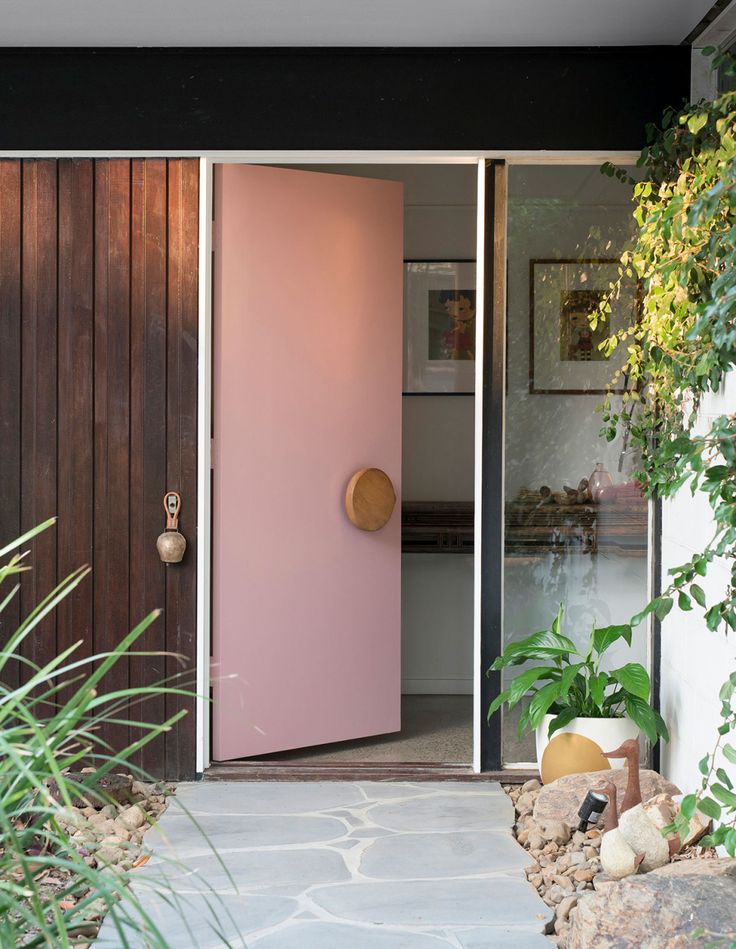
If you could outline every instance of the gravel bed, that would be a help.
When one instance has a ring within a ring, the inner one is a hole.
[[[111,872],[124,872],[145,863],[149,858],[142,848],[145,834],[166,808],[168,799],[173,792],[173,788],[162,783],[148,784],[135,780],[129,775],[113,775],[116,801],[105,804],[93,798],[75,798],[72,807],[65,807],[58,824],[68,833],[77,852],[88,866],[95,868],[109,868]],[[42,902],[57,902],[62,910],[67,911],[89,896],[90,890],[77,890],[74,899],[67,897],[59,900],[58,894],[68,888],[73,872],[61,867],[54,867],[44,872],[39,880]],[[74,945],[80,949],[84,949],[96,936],[109,907],[104,899],[100,898],[91,903],[84,911],[84,920],[75,928]],[[110,788],[103,788],[108,794]]]
[[[600,889],[613,882],[601,869],[599,854],[602,832],[595,828],[582,832],[559,820],[536,821],[533,816],[534,805],[541,789],[540,781],[533,779],[522,785],[502,785],[514,804],[516,817],[514,831],[517,841],[533,856],[534,862],[526,871],[527,879],[537,890],[547,905],[554,908],[556,914],[548,927],[547,933],[559,949],[567,949],[570,915],[586,892]],[[715,851],[692,846],[675,856],[674,861],[717,856]]]

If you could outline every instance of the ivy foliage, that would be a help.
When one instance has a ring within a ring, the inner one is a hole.
[[[719,392],[736,362],[736,92],[727,92],[713,102],[702,102],[678,112],[667,111],[660,126],[648,128],[648,143],[638,160],[641,178],[634,183],[635,218],[640,230],[632,248],[622,255],[618,282],[611,290],[614,299],[624,281],[637,280],[641,290],[641,314],[637,324],[610,337],[602,346],[610,354],[623,348],[626,363],[611,385],[626,390],[622,397],[608,396],[603,407],[603,436],[612,441],[620,433],[642,457],[637,477],[649,496],[670,498],[684,487],[706,498],[712,512],[713,534],[706,546],[688,561],[670,570],[669,586],[630,622],[635,626],[650,612],[662,619],[676,605],[680,610],[701,612],[709,630],[736,631],[736,415],[732,411],[706,416],[700,412],[705,394]],[[736,855],[736,748],[726,740],[736,729],[736,673],[732,673],[721,690],[722,719],[716,747],[701,760],[702,788],[684,800],[679,830],[683,831],[696,808],[721,823],[709,839]],[[727,565],[731,582],[713,600],[701,584],[714,562]],[[591,319],[594,325],[607,318],[611,308],[609,299]],[[627,173],[607,163],[601,171],[623,179]],[[729,775],[720,764],[732,765]]]

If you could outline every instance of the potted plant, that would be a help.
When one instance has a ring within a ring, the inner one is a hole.
[[[562,603],[550,629],[535,633],[522,641],[510,644],[491,666],[489,672],[533,662],[533,666],[524,670],[494,700],[488,709],[488,719],[505,703],[510,711],[531,692],[531,698],[519,720],[519,733],[536,730],[537,759],[540,765],[547,745],[555,733],[575,733],[590,739],[602,749],[618,747],[625,739],[637,737],[641,731],[653,744],[660,736],[669,741],[668,729],[658,712],[649,703],[651,687],[649,675],[640,663],[630,662],[609,671],[601,669],[602,657],[615,642],[622,640],[631,646],[632,626],[627,624],[592,628],[585,652],[580,651],[573,641],[560,632],[564,608]]]

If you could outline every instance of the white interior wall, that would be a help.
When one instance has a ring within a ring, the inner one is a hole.
[[[473,559],[471,554],[403,554],[402,559],[402,692],[425,694],[473,693]],[[472,396],[403,396],[403,491],[405,500],[474,500],[474,401]],[[477,177],[475,166],[413,166],[401,169],[405,187],[405,257],[414,260],[474,260],[476,256],[476,199]]]
[[[473,694],[473,555],[416,553],[402,555],[402,692],[416,694]],[[323,171],[402,181],[404,185],[405,217],[405,260],[476,260],[476,205],[477,171],[475,165],[372,165],[318,166]],[[474,500],[474,401],[472,396],[442,395],[410,395],[403,398],[403,499],[421,501]]]

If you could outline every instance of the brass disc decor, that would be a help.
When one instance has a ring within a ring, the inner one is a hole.
[[[601,748],[596,742],[579,734],[563,733],[552,738],[544,751],[540,767],[540,771],[543,784],[547,785],[558,778],[566,775],[586,772],[610,770],[610,765]]]
[[[358,529],[366,531],[378,531],[389,521],[396,502],[396,495],[391,480],[385,472],[377,468],[365,468],[356,472],[349,481],[345,496],[345,508],[349,519]]]

